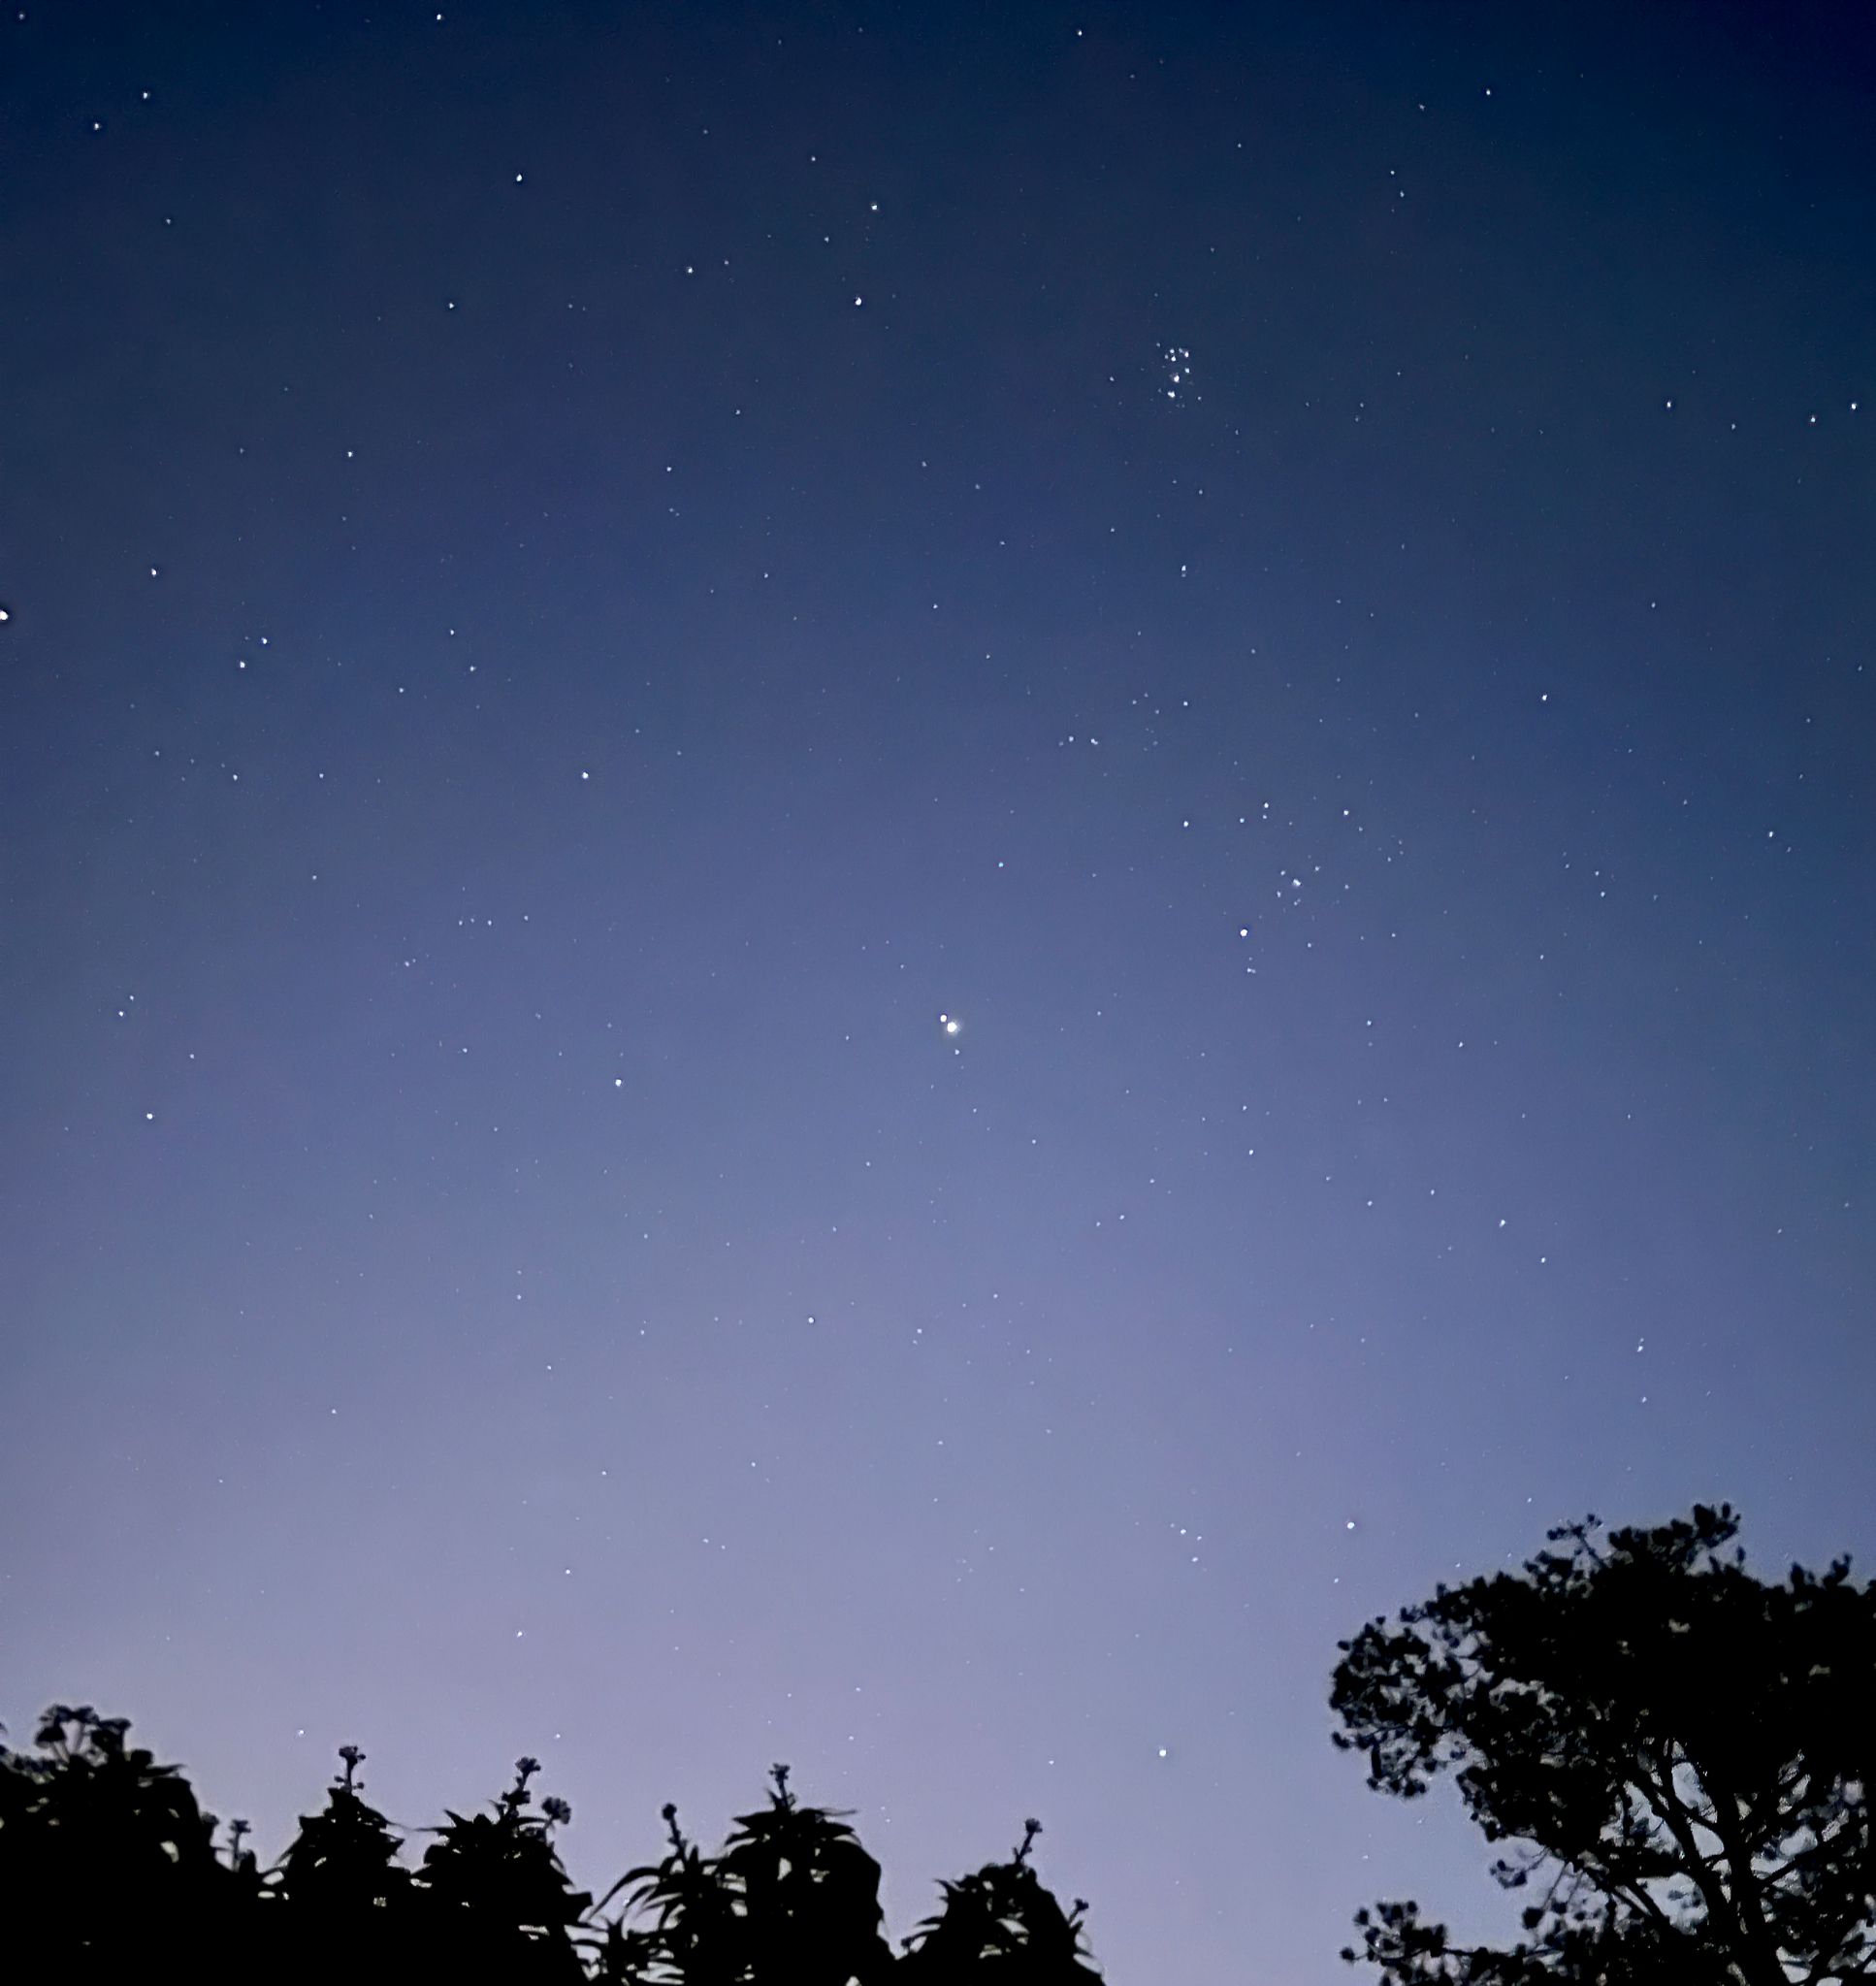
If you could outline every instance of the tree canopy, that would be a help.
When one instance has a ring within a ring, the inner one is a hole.
[[[1820,1986],[1876,1978],[1876,1859],[1869,1802],[1876,1775],[1876,1588],[1852,1582],[1848,1559],[1770,1584],[1746,1572],[1735,1514],[1724,1505],[1656,1528],[1604,1531],[1597,1518],[1557,1529],[1522,1572],[1476,1579],[1367,1626],[1342,1648],[1332,1685],[1338,1745],[1366,1755],[1372,1787],[1411,1800],[1448,1773],[1486,1839],[1506,1844],[1492,1872],[1505,1889],[1529,1893],[1521,1939],[1503,1948],[1459,1945],[1413,1902],[1383,1903],[1356,1916],[1364,1943],[1342,1956],[1377,1966],[1387,1986],[1550,1986],[1550,1981],[1623,1986]]]
[[[126,1743],[127,1720],[57,1704],[42,1719],[31,1753],[0,1748],[0,1891],[9,1920],[0,1954],[21,1976],[98,1981],[210,1970],[275,1981],[478,1979],[509,1986],[1089,1986],[1099,1978],[1081,1941],[1082,1901],[1065,1913],[1029,1865],[1040,1823],[1030,1819],[1013,1857],[943,1885],[943,1906],[893,1950],[883,1934],[879,1867],[834,1811],[799,1805],[778,1764],[766,1807],[739,1817],[722,1853],[707,1857],[679,1831],[675,1807],[663,1807],[669,1848],[661,1861],[629,1871],[598,1902],[572,1887],[554,1836],[572,1819],[566,1802],[531,1792],[539,1762],[526,1756],[489,1812],[445,1814],[414,1870],[400,1861],[403,1837],[363,1796],[362,1750],[347,1744],[322,1811],[305,1817],[286,1851],[266,1871],[244,1844],[248,1823],[231,1822],[225,1851],[178,1769]]]

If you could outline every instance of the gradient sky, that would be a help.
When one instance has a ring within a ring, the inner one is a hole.
[[[1521,1559],[1572,1515],[1647,1522],[1730,1496],[1762,1566],[1872,1551],[1872,748],[1876,746],[1876,32],[1867,8],[1022,5],[28,4],[0,23],[0,1133],[4,1133],[0,1709],[17,1742],[54,1697],[119,1713],[273,1856],[355,1740],[372,1798],[412,1826],[494,1796],[524,1750],[575,1810],[564,1852],[588,1888],[657,1853],[663,1801],[712,1847],[779,1758],[882,1857],[893,1938],[1040,1816],[1040,1863],[1115,1980],[1327,1986],[1357,1905],[1407,1892],[1459,1916],[1493,1900],[1453,1797],[1393,1807],[1327,1741],[1336,1640],[1449,1576]]]

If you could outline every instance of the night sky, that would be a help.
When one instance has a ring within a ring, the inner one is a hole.
[[[492,1798],[525,1750],[574,1809],[566,1861],[590,1889],[659,1852],[663,1802],[711,1848],[781,1759],[883,1859],[893,1939],[1039,1816],[1039,1863],[1115,1980],[1329,1986],[1353,1909],[1380,1894],[1503,1916],[1454,1798],[1391,1805],[1327,1741],[1336,1641],[1446,1578],[1521,1560],[1571,1516],[1650,1522],[1730,1496],[1763,1570],[1876,1550],[1871,1278],[1876,677],[1876,25],[1866,8],[1084,5],[29,4],[0,23],[0,1709],[16,1743],[54,1698],[123,1714],[271,1859],[356,1741],[371,1799],[412,1827]]]

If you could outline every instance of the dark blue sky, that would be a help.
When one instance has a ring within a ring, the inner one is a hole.
[[[0,24],[0,1125],[4,1125],[0,1668],[15,1734],[55,1696],[119,1712],[274,1854],[354,1740],[374,1800],[413,1825],[493,1794],[524,1749],[575,1808],[566,1860],[591,1888],[656,1851],[663,1801],[711,1845],[780,1758],[883,1857],[894,1937],[1038,1814],[1042,1864],[1116,1980],[1328,1986],[1352,1909],[1379,1894],[1490,1907],[1482,1847],[1444,1799],[1394,1809],[1327,1742],[1336,1640],[1447,1576],[1520,1558],[1584,1510],[1639,1521],[1730,1496],[1764,1565],[1873,1549],[1869,1285],[1876,440],[1876,36],[1865,9],[1086,6],[41,5]]]

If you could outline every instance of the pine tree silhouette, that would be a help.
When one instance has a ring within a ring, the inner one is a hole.
[[[1522,1573],[1483,1576],[1369,1625],[1342,1645],[1331,1703],[1342,1725],[1333,1742],[1367,1758],[1372,1787],[1403,1799],[1421,1798],[1435,1778],[1449,1774],[1483,1838],[1506,1848],[1492,1870],[1500,1885],[1533,1898],[1521,1913],[1522,1937],[1507,1945],[1467,1945],[1407,1900],[1384,1901],[1356,1915],[1362,1943],[1343,1956],[1377,1969],[1382,1986],[1777,1986],[1876,1978],[1876,1584],[1852,1581],[1848,1558],[1770,1583],[1745,1571],[1736,1514],[1724,1503],[1664,1525],[1606,1531],[1596,1518],[1556,1528]]]

